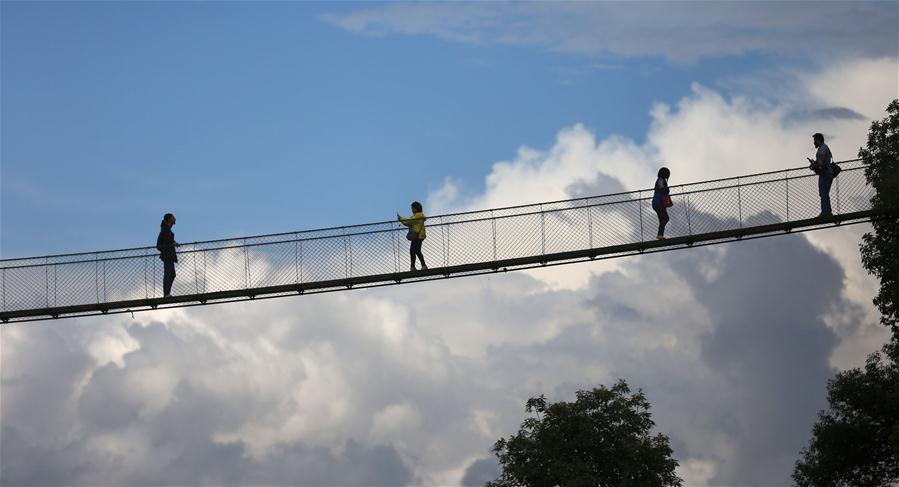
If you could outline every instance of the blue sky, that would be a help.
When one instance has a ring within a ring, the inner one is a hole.
[[[163,212],[176,213],[179,242],[391,219],[417,198],[429,211],[482,208],[570,197],[611,187],[633,189],[651,186],[660,160],[672,169],[672,184],[798,166],[814,153],[809,135],[822,131],[837,159],[853,158],[870,125],[899,92],[899,4],[892,2],[505,2],[452,3],[144,2],[0,2],[0,257],[152,245]],[[858,246],[865,224],[625,259],[386,288],[0,327],[0,483],[31,485],[235,485],[482,485],[499,471],[489,447],[518,429],[529,396],[573,401],[575,391],[624,379],[647,394],[658,431],[668,435],[686,485],[784,485],[825,401],[826,382],[838,370],[857,366],[889,336],[871,303],[879,283],[861,267]]]
[[[323,20],[323,15],[338,15],[369,4],[271,3],[4,3],[2,7],[2,248],[4,257],[140,246],[152,241],[160,215],[170,210],[179,216],[178,237],[185,241],[384,220],[452,177],[477,192],[493,162],[511,159],[521,144],[550,147],[558,128],[581,122],[600,136],[618,134],[638,140],[644,138],[652,103],[676,101],[695,82],[709,83],[750,72],[766,61],[765,54],[705,59],[689,64],[668,64],[658,57],[622,58],[607,54],[590,57],[503,45],[466,45],[430,37],[356,36]]]

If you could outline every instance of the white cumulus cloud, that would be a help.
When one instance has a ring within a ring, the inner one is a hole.
[[[168,484],[453,485],[493,473],[489,449],[495,439],[513,433],[524,417],[524,400],[545,392],[552,400],[572,400],[574,391],[623,378],[647,393],[658,429],[670,436],[684,478],[695,484],[780,484],[788,482],[791,465],[806,440],[835,366],[857,365],[885,337],[870,303],[876,283],[861,270],[856,247],[862,226],[591,264],[351,292],[138,314],[136,318],[98,317],[1,328],[0,471],[8,484]],[[791,97],[728,96],[699,85],[675,104],[656,108],[644,143],[617,136],[601,139],[580,124],[562,128],[551,148],[522,147],[507,160],[492,164],[484,191],[470,196],[452,179],[431,196],[447,209],[479,208],[650,186],[659,161],[667,163],[679,182],[794,166],[812,151],[808,134],[814,130],[829,133],[836,154],[851,154],[863,143],[868,121],[850,117],[808,120],[797,107],[776,101]],[[878,79],[897,70],[895,59],[832,65],[814,75],[814,99],[873,117],[896,93]],[[857,82],[883,92],[861,96],[851,91]]]

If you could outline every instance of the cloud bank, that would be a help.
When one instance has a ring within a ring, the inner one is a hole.
[[[323,15],[324,21],[350,32],[373,36],[400,35],[425,35],[469,45],[497,44],[589,56],[609,54],[626,57],[662,57],[677,64],[692,63],[705,58],[761,53],[773,55],[810,58],[821,61],[835,58],[897,56],[896,41],[899,7],[893,2],[835,2],[819,3],[762,1],[758,2],[662,2],[472,3],[466,4],[396,3],[361,9],[345,14]]]
[[[783,485],[824,399],[826,381],[838,367],[858,364],[884,337],[870,303],[876,283],[861,270],[856,249],[861,226],[592,264],[380,289],[137,315],[137,319],[100,317],[0,328],[0,427],[0,483],[27,485],[66,484],[117,484],[474,485],[497,473],[488,449],[497,438],[513,433],[524,417],[524,400],[544,392],[551,400],[571,400],[575,390],[623,378],[647,393],[659,430],[670,435],[682,476],[691,484]],[[452,209],[510,204],[650,186],[659,160],[671,167],[677,182],[795,166],[810,152],[809,133],[826,132],[837,155],[851,154],[863,143],[867,122],[853,117],[795,118],[793,107],[751,97],[728,97],[698,84],[675,105],[657,105],[644,143],[613,136],[601,140],[580,124],[562,129],[550,149],[522,147],[514,157],[492,165],[484,191],[474,194],[449,182],[429,205]],[[822,106],[843,107],[872,119],[896,93],[882,78],[897,75],[895,59],[835,64],[804,83]]]

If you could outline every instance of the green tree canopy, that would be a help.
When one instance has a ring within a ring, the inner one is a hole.
[[[879,292],[874,301],[882,315],[881,320],[884,325],[891,327],[894,337],[899,337],[899,212],[899,150],[899,98],[891,102],[887,108],[888,116],[881,121],[874,121],[871,126],[866,147],[859,149],[859,156],[867,165],[865,172],[867,180],[875,191],[871,201],[873,208],[892,212],[885,218],[878,219],[873,222],[873,232],[865,233],[861,247],[862,263],[869,272],[879,278],[881,285]]]
[[[794,470],[793,479],[799,486],[871,486],[892,485],[899,482],[899,213],[899,98],[888,105],[886,118],[872,123],[866,147],[860,149],[859,154],[866,164],[866,178],[874,190],[872,208],[885,210],[885,216],[873,221],[873,231],[864,235],[861,250],[863,266],[880,280],[881,287],[874,301],[882,315],[881,322],[892,329],[892,341],[884,346],[882,352],[870,355],[865,367],[839,373],[828,385],[829,409],[820,413],[809,446],[803,450]]]
[[[497,441],[493,449],[502,468],[500,478],[488,483],[488,487],[533,486],[642,486],[681,486],[683,481],[674,474],[678,463],[673,457],[668,438],[661,433],[651,437],[650,432],[654,425],[649,411],[650,405],[641,391],[632,394],[624,381],[619,381],[610,389],[601,386],[590,391],[578,391],[574,402],[560,402],[548,404],[544,396],[529,399],[526,404],[526,411],[535,415],[524,420],[518,433],[508,438]]]
[[[895,340],[884,347],[886,357],[878,353],[870,355],[864,369],[853,369],[839,374],[828,385],[829,410],[822,412],[813,428],[813,438],[796,465],[793,477],[798,486],[881,486],[899,482],[899,364],[888,357],[896,354],[899,342]]]

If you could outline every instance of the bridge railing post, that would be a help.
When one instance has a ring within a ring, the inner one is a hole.
[[[439,221],[441,237],[441,242],[443,261],[443,265],[445,268],[448,264],[448,252],[447,248],[446,235],[447,225],[444,219],[442,217]]]
[[[684,204],[685,214],[687,222],[688,228],[688,236],[693,236],[692,229],[691,217],[690,206],[690,194],[685,191],[685,187],[681,185],[681,193],[683,198]]]
[[[490,213],[491,217],[492,235],[492,253],[494,263],[497,259],[497,239],[496,224],[496,220],[494,210],[491,210]]]
[[[836,214],[840,214],[842,213],[841,209],[840,198],[840,179],[835,177],[834,181],[836,188],[836,210],[837,208]]]
[[[785,171],[784,174],[785,188],[786,210],[785,216],[787,222],[790,222],[790,213],[789,190],[789,171]]]
[[[350,274],[350,270],[351,262],[350,264],[349,246],[347,232],[346,227],[342,227],[343,239],[342,237],[343,244],[344,256],[345,278],[349,278]]]
[[[199,280],[197,272],[197,252],[195,247],[194,251],[191,256],[192,258],[194,274],[195,286],[195,293],[200,295],[199,286]]]
[[[95,286],[95,292],[96,302],[100,304],[99,293],[99,255],[95,252],[94,266],[95,274],[94,278]]]
[[[45,307],[49,308],[50,306],[49,293],[50,295],[49,284],[49,256],[45,260],[44,271],[45,269]]]
[[[452,257],[453,253],[452,242],[452,236],[453,226],[449,225],[447,227],[447,257],[448,265],[452,265],[453,262]]]
[[[204,294],[208,292],[207,284],[208,284],[207,261],[207,257],[208,251],[205,251],[202,253],[203,257],[203,270],[202,274],[203,286],[203,290]]]
[[[393,224],[394,231],[390,233],[392,233],[392,242],[394,262],[394,272],[397,273],[399,272],[399,239],[400,227],[398,223],[394,222]]]
[[[587,204],[586,207],[588,219],[588,244],[590,249],[593,249],[593,232],[592,217],[593,209],[591,203],[592,198],[588,198],[586,201]]]
[[[145,249],[143,260],[143,271],[144,281],[145,295],[145,299],[149,299],[149,294],[148,271],[148,267],[150,251]]]
[[[643,203],[642,205],[643,196],[642,198],[643,190],[640,190],[637,195],[637,199],[635,201],[639,218],[640,228],[640,244],[644,243],[643,213]]]
[[[246,238],[243,239],[244,256],[245,272],[244,271],[245,277],[245,289],[250,289],[250,269],[248,251],[248,246]]]
[[[741,178],[738,177],[737,180],[738,202],[738,209],[739,227],[742,231],[743,226],[742,211],[741,185],[742,186]]]
[[[545,215],[542,203],[539,207],[540,208],[541,226],[541,255],[545,255],[546,251],[545,244]]]

